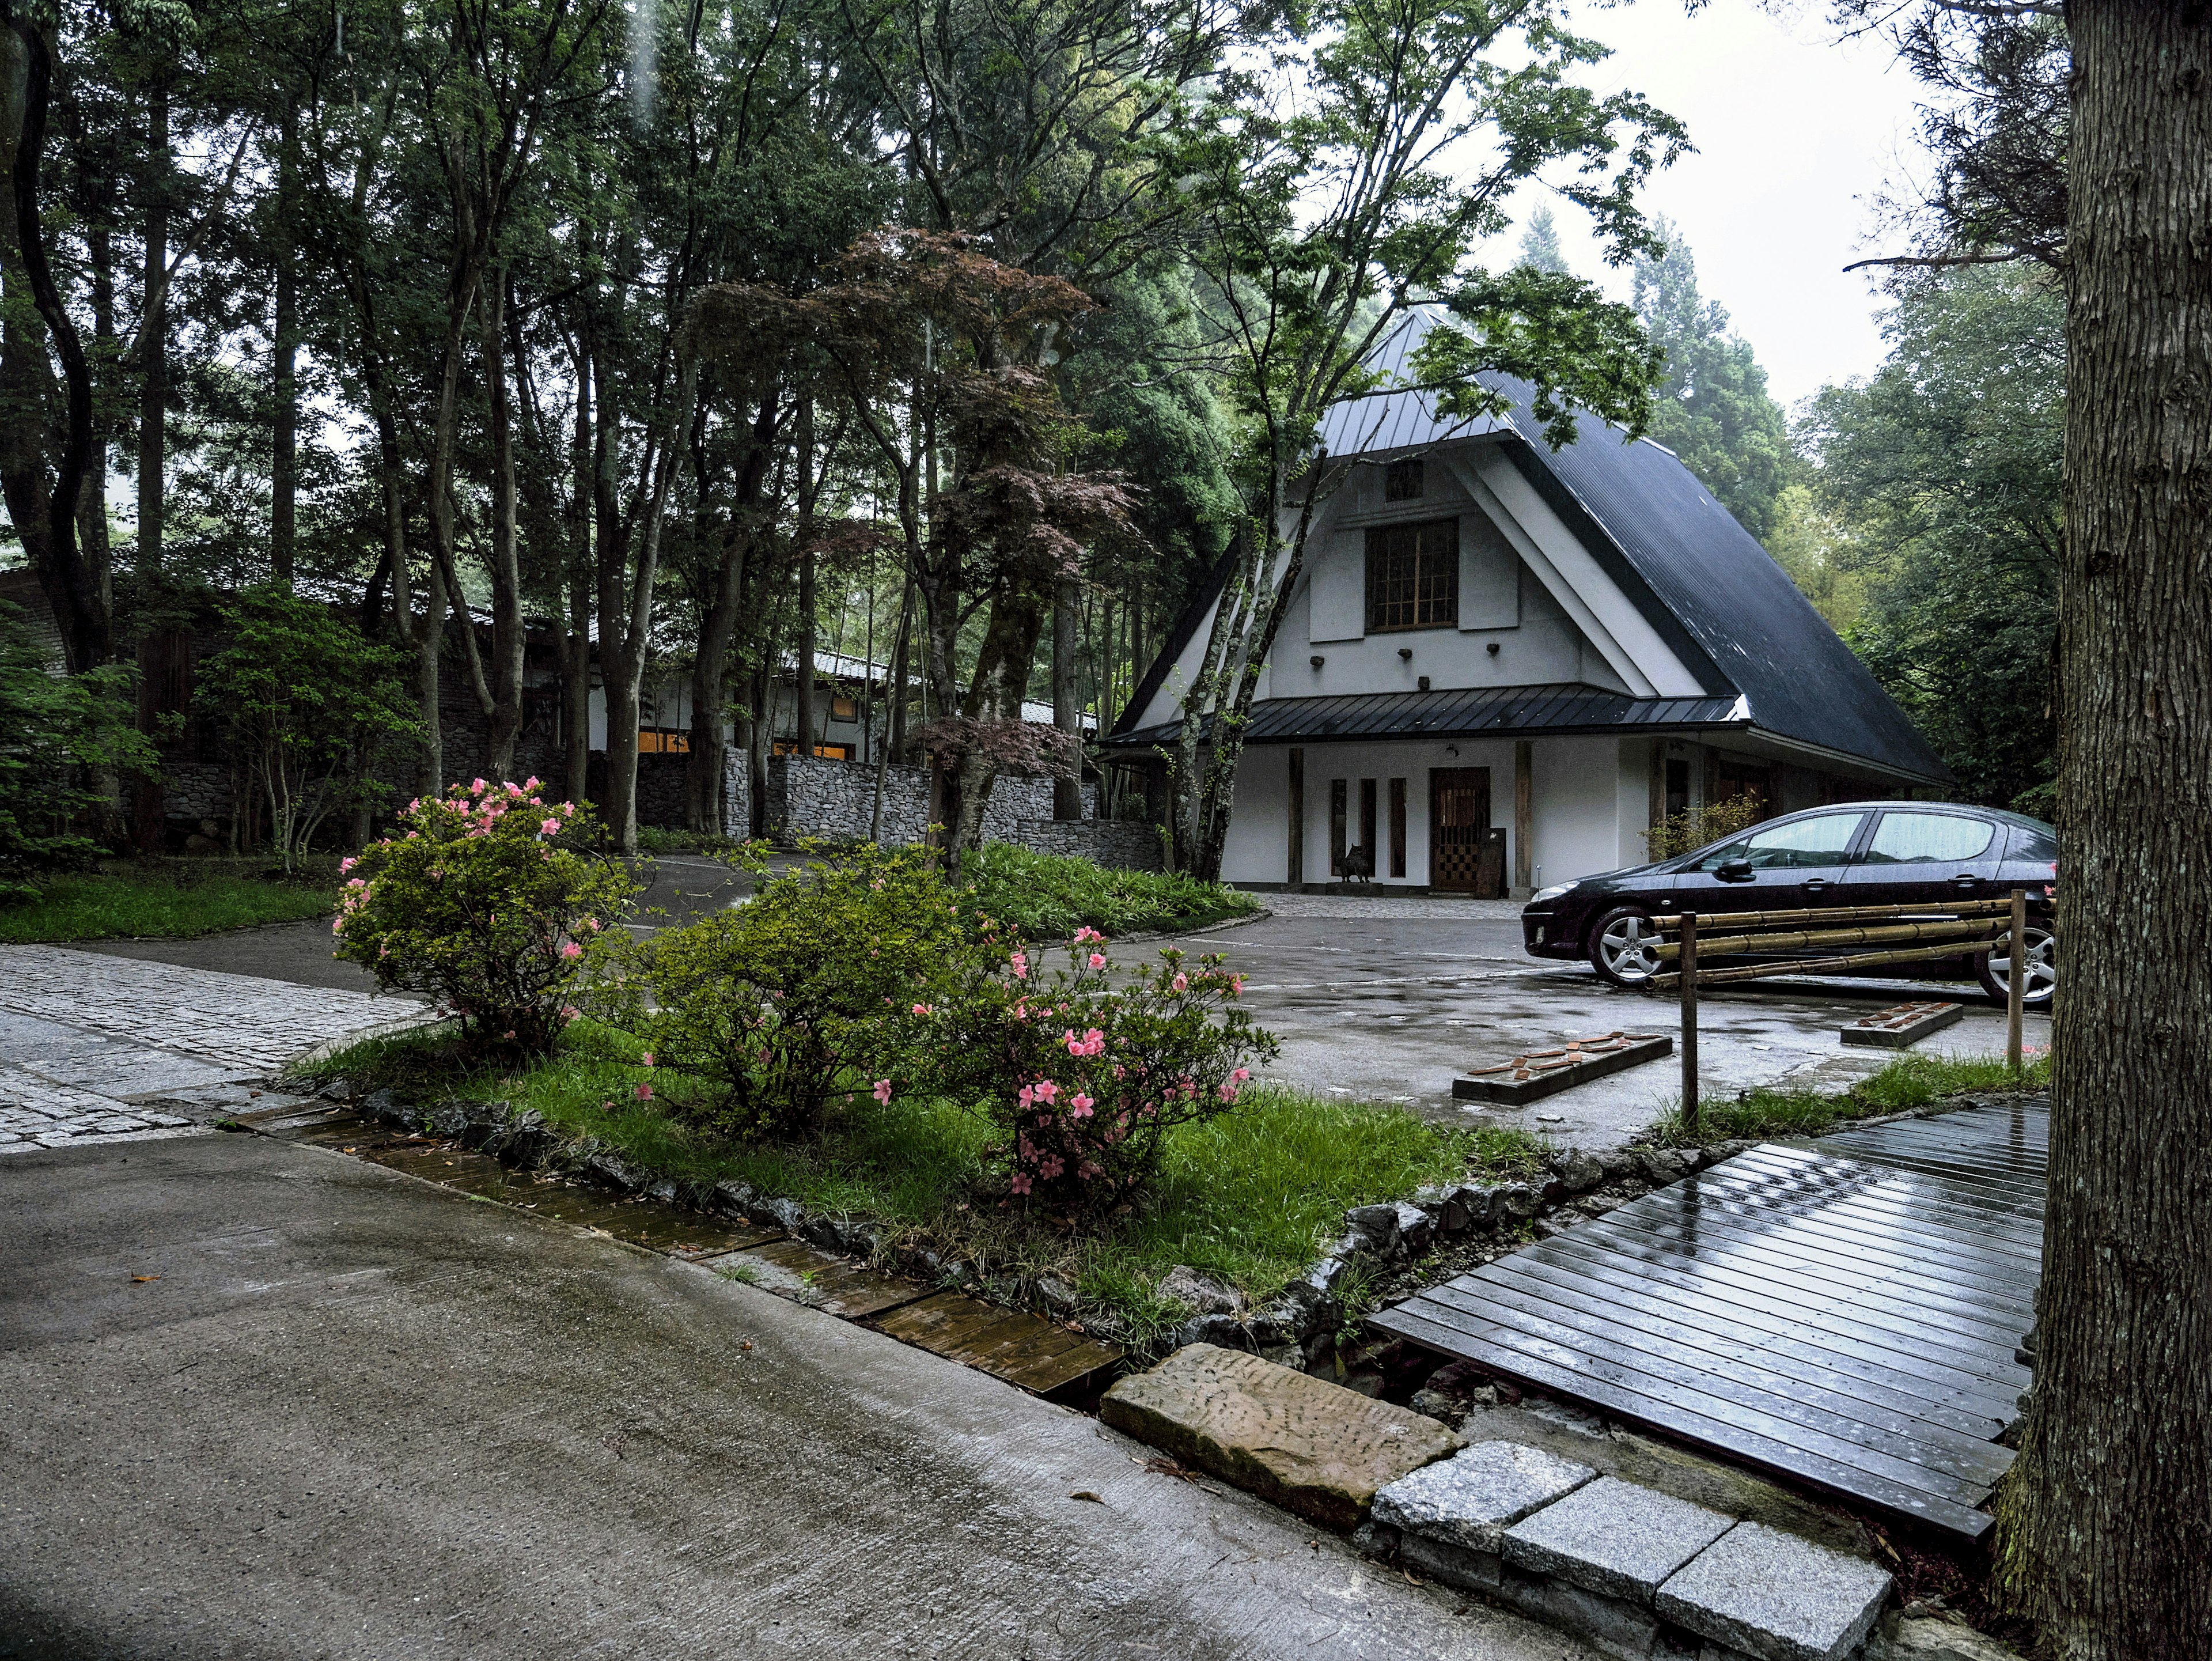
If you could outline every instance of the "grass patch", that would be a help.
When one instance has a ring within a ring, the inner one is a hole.
[[[711,1183],[735,1177],[816,1208],[869,1214],[894,1226],[896,1240],[975,1259],[985,1278],[1009,1293],[1048,1273],[1076,1287],[1086,1306],[1111,1312],[1122,1338],[1142,1343],[1182,1317],[1152,1292],[1158,1279],[1183,1262],[1241,1288],[1257,1305],[1273,1297],[1340,1233],[1350,1206],[1407,1196],[1425,1183],[1528,1175],[1541,1160],[1544,1143],[1522,1130],[1438,1127],[1399,1109],[1327,1100],[1278,1088],[1250,1091],[1233,1113],[1174,1133],[1157,1189],[1136,1211],[1092,1230],[1021,1215],[982,1187],[991,1128],[981,1116],[943,1101],[912,1098],[879,1106],[862,1095],[817,1136],[800,1142],[738,1144],[696,1131],[634,1093],[638,1083],[681,1089],[665,1071],[643,1068],[636,1040],[617,1030],[580,1020],[553,1061],[520,1074],[465,1068],[451,1034],[410,1033],[368,1041],[317,1063],[307,1077],[392,1086],[404,1096],[505,1099],[538,1110],[571,1137],[596,1136],[627,1161],[686,1180]]]
[[[1973,1092],[2051,1087],[2048,1055],[2031,1059],[2021,1075],[2014,1075],[2002,1057],[1902,1054],[1844,1093],[1833,1095],[1764,1088],[1749,1091],[1736,1098],[1701,1098],[1698,1132],[1692,1135],[1683,1125],[1679,1106],[1652,1124],[1650,1139],[1661,1147],[1687,1147],[1737,1139],[1814,1136],[1848,1121],[1923,1107],[1945,1098]]]
[[[1239,891],[1184,876],[1112,870],[1079,858],[1041,855],[1011,843],[988,843],[963,858],[963,876],[990,916],[1034,940],[1064,939],[1085,926],[1111,935],[1152,930],[1186,929],[1255,913],[1261,909],[1256,897]]]
[[[0,908],[0,943],[52,942],[118,938],[170,938],[201,935],[256,925],[330,916],[337,882],[333,870],[316,870],[289,879],[268,877],[262,870],[181,861],[51,877],[37,882],[38,898]]]

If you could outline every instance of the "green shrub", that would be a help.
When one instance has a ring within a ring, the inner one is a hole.
[[[963,861],[963,874],[984,912],[1028,939],[1066,940],[1079,928],[1089,928],[1111,934],[1193,927],[1256,911],[1260,902],[1244,892],[1186,876],[1109,870],[1085,859],[1040,855],[1015,844],[989,842],[967,854]]]
[[[1251,1075],[1250,1062],[1272,1059],[1279,1046],[1235,1001],[1242,982],[1212,956],[1188,968],[1182,952],[1168,949],[1152,974],[1115,986],[1101,935],[1085,928],[1069,947],[1069,966],[1045,978],[1018,949],[968,970],[946,993],[934,1016],[937,1029],[918,1056],[927,1088],[976,1104],[998,1123],[1011,1193],[1074,1210],[1104,1210],[1127,1200],[1156,1176],[1170,1132],[1227,1113]]]
[[[944,884],[928,850],[860,847],[832,863],[812,862],[763,883],[749,904],[659,936],[645,951],[641,981],[650,983],[659,1007],[634,1017],[659,1066],[678,1069],[702,1086],[685,1109],[715,1129],[740,1135],[789,1135],[817,1127],[831,1097],[907,1070],[905,1051],[949,971],[974,948],[958,916],[958,895]]]
[[[38,873],[88,867],[103,850],[80,823],[106,806],[89,786],[97,774],[150,770],[156,760],[150,745],[134,727],[135,715],[130,697],[131,671],[112,666],[73,676],[53,673],[19,607],[0,602],[0,904],[35,901],[40,891],[30,879]]]
[[[382,986],[431,993],[456,1017],[471,1053],[547,1054],[585,989],[599,982],[614,958],[612,931],[639,888],[623,865],[585,851],[598,837],[589,813],[571,803],[547,804],[535,778],[525,783],[455,785],[447,797],[417,799],[399,818],[396,833],[341,865],[350,875],[338,904],[337,955],[370,969]]]

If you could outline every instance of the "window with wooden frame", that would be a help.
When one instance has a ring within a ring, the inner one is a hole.
[[[830,699],[830,715],[832,720],[848,722],[858,718],[857,699],[852,694],[842,692],[833,692]]]
[[[1365,611],[1369,633],[1457,625],[1459,561],[1457,520],[1446,520],[1372,527],[1366,532]]]

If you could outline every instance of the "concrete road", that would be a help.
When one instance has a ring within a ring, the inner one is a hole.
[[[325,1153],[234,1135],[22,1154],[0,1164],[0,1657],[305,1661],[307,1658],[1121,1657],[1373,1657],[1584,1661],[1579,1644],[1364,1562],[1338,1541],[1251,1500],[1145,1470],[1142,1450],[1085,1419],[871,1332],[709,1274]]]
[[[1607,986],[1586,964],[1531,958],[1522,951],[1518,906],[1505,903],[1268,895],[1269,918],[1182,942],[1189,951],[1217,952],[1248,977],[1248,1007],[1283,1043],[1283,1055],[1264,1076],[1322,1095],[1398,1103],[1441,1123],[1516,1124],[1589,1147],[1615,1147],[1680,1099],[1680,1063],[1668,1057],[1520,1108],[1475,1107],[1451,1098],[1453,1076],[1527,1051],[1620,1030],[1679,1035],[1677,1003]],[[1917,1045],[1921,1050],[1966,1056],[2002,1053],[2005,1015],[1972,985],[1933,989],[1911,983],[1829,979],[1708,991],[1699,1007],[1701,1094],[1709,1097],[1774,1084],[1834,1092],[1881,1067],[1894,1052],[1844,1047],[1840,1026],[1887,1003],[1935,995],[1964,1002],[1963,1020]],[[2048,1045],[2048,1016],[2028,1017],[2026,1043]]]

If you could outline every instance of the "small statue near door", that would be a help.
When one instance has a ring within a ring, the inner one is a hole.
[[[1353,845],[1346,849],[1339,865],[1336,874],[1342,879],[1371,884],[1374,873],[1374,859],[1372,850],[1364,845]]]

